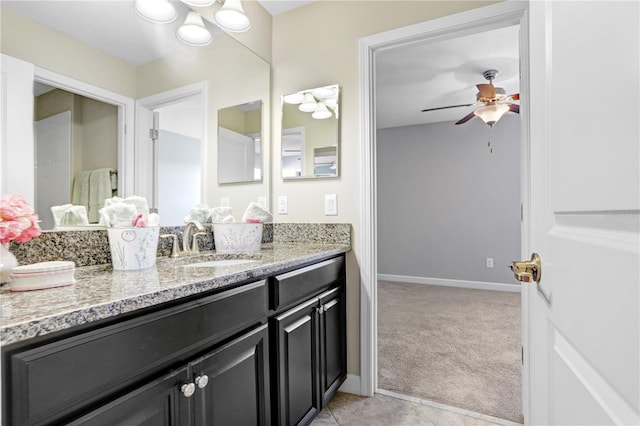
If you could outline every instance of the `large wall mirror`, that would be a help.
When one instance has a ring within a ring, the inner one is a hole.
[[[318,178],[334,178],[339,176],[339,133],[340,121],[339,108],[340,92],[338,84],[311,89],[307,89],[282,96],[282,140],[281,144],[282,168],[281,172],[283,179]]]
[[[262,101],[258,100],[218,110],[218,184],[255,182],[262,180]]]
[[[132,1],[100,2],[35,1],[31,2],[6,0],[1,3],[1,53],[31,66],[31,100],[22,104],[23,118],[31,124],[20,128],[31,131],[35,121],[45,120],[44,135],[57,134],[67,128],[65,147],[60,149],[45,145],[36,148],[35,141],[51,141],[52,137],[34,135],[34,147],[8,150],[2,164],[13,164],[16,168],[3,172],[3,190],[21,193],[35,204],[45,230],[53,226],[49,206],[73,202],[73,182],[81,172],[102,169],[114,170],[112,194],[122,196],[143,195],[160,215],[162,226],[180,225],[195,204],[220,205],[223,199],[232,206],[238,219],[250,202],[269,200],[268,179],[270,175],[269,119],[260,121],[260,171],[252,170],[254,176],[261,175],[252,185],[218,185],[219,163],[226,164],[225,153],[218,153],[218,111],[233,105],[252,105],[257,99],[263,117],[269,117],[270,81],[270,64],[205,19],[204,23],[214,36],[211,44],[201,47],[186,46],[175,39],[175,30],[184,20],[189,9],[184,3],[174,2],[178,9],[178,17],[174,23],[161,26],[143,20],[134,13]],[[90,37],[73,33],[75,23],[93,22],[96,34],[111,31],[109,36],[118,53],[108,53],[91,45]],[[56,185],[56,192],[46,188],[47,176],[19,179],[16,171],[35,170],[36,162],[44,160],[37,168],[42,171],[47,158],[53,175],[61,175],[65,185]],[[160,115],[159,136],[172,147],[155,149],[149,130],[156,114]],[[70,20],[62,25],[52,27],[47,15]],[[152,35],[148,46],[134,46],[144,33]],[[123,39],[123,28],[139,31],[139,37]],[[14,85],[14,76],[6,73],[3,62],[3,84]],[[7,100],[7,109],[19,111],[12,99]],[[154,39],[162,30],[173,39]],[[67,106],[54,105],[55,99],[63,99]],[[49,155],[47,149],[64,155],[54,158]],[[38,78],[51,73],[61,78]],[[7,127],[18,129],[14,122],[7,122]],[[60,79],[73,84],[56,84]],[[176,187],[177,178],[185,179]],[[76,83],[84,89],[75,90]],[[93,97],[93,89],[100,93]]]

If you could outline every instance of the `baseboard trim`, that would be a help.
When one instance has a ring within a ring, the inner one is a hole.
[[[358,395],[362,395],[361,384],[361,379],[359,375],[348,374],[345,381],[337,391],[347,393]]]
[[[519,293],[522,287],[518,284],[496,283],[491,282],[471,281],[435,278],[406,276],[401,275],[383,274],[378,274],[377,276],[378,280],[396,282],[431,285],[476,289]]]

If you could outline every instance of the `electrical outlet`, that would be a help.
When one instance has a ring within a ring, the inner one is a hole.
[[[221,197],[220,200],[220,206],[223,207],[229,207],[230,205],[230,199],[227,197]]]
[[[486,267],[489,268],[493,268],[494,266],[494,259],[492,258],[486,258]]]
[[[335,194],[326,194],[325,193],[324,204],[325,215],[329,216],[329,215],[333,216],[337,215],[337,195]]]
[[[288,203],[287,196],[279,196],[278,199],[278,214],[287,214],[288,212]]]
[[[267,203],[267,198],[263,196],[259,196],[261,197],[258,197],[258,204],[261,208],[266,209]]]

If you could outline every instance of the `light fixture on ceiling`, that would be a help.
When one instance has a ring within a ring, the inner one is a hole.
[[[180,0],[184,3],[190,6],[197,7],[207,7],[212,5],[217,1],[215,0]]]
[[[205,27],[201,16],[194,11],[190,11],[187,15],[184,24],[180,26],[176,32],[176,37],[183,43],[193,46],[204,46],[210,44],[212,40],[212,37],[209,31]]]
[[[328,109],[325,103],[323,102],[319,102],[317,107],[314,112],[313,110],[312,117],[312,118],[317,119],[325,119],[329,118],[333,115],[332,114]]]
[[[245,14],[240,0],[224,0],[223,5],[214,15],[214,20],[216,24],[224,30],[230,32],[245,32],[251,28],[251,22]]]
[[[482,119],[484,123],[492,127],[506,112],[510,110],[509,106],[504,104],[492,104],[485,106],[478,109],[473,112],[474,115]]]
[[[154,23],[164,24],[172,22],[177,18],[177,13],[173,5],[167,0],[135,0],[133,7],[136,14],[147,21]]]
[[[314,112],[318,107],[316,100],[311,93],[306,93],[304,96],[304,100],[300,104],[298,108],[300,111],[305,112]]]

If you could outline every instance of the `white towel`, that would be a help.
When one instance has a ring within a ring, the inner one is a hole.
[[[111,176],[114,170],[109,168],[95,169],[91,172],[89,180],[89,191],[88,218],[90,223],[97,223],[101,217],[99,211],[103,206],[105,200],[112,197],[112,183]]]
[[[71,204],[66,204],[59,206],[52,206],[51,211],[53,215],[55,226],[74,226],[89,225],[87,213],[85,206],[75,206]]]
[[[271,213],[264,209],[258,204],[254,202],[251,202],[244,213],[242,218],[242,222],[247,222],[248,218],[249,219],[257,220],[262,223],[270,223],[273,221],[273,217]]]
[[[185,224],[191,220],[196,220],[202,224],[211,222],[211,218],[209,206],[206,204],[198,204],[190,210],[189,215],[184,218]]]
[[[233,207],[214,207],[210,209],[211,223],[232,223],[236,221],[230,222],[233,217]],[[228,217],[231,216],[231,218]]]
[[[89,203],[89,183],[91,171],[83,171],[76,174],[74,178],[72,193],[71,203],[74,205],[81,205],[88,209]]]

